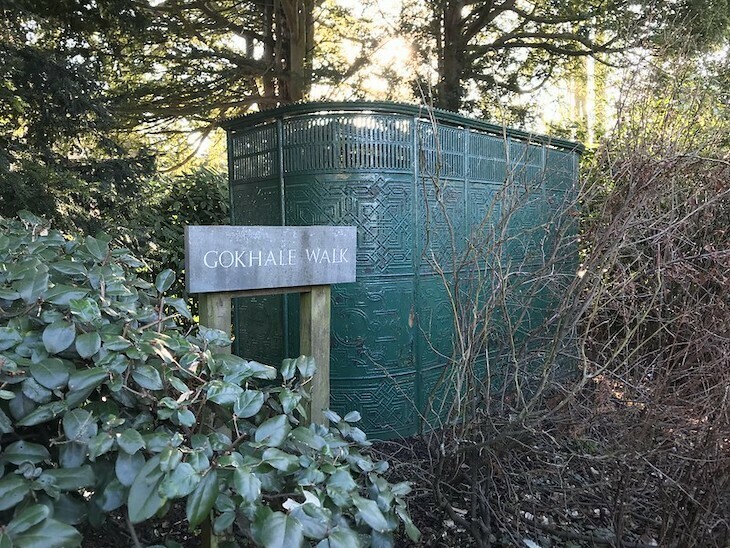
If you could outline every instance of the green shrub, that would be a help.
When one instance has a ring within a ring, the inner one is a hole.
[[[44,227],[40,219],[25,213],[21,221],[0,219],[0,525],[0,547],[75,546],[82,540],[75,526],[87,522],[99,526],[108,512],[124,510],[133,524],[165,514],[172,500],[185,499],[187,518],[192,529],[212,515],[214,532],[266,546],[298,546],[308,542],[328,546],[390,546],[401,522],[412,539],[419,535],[409,518],[403,497],[410,491],[407,483],[390,484],[379,475],[388,467],[386,462],[373,462],[364,450],[368,444],[364,433],[353,424],[360,416],[328,414],[334,426],[304,425],[304,386],[315,371],[312,359],[285,360],[280,370],[221,352],[230,343],[224,333],[201,327],[191,335],[182,332],[174,320],[177,315],[190,316],[183,300],[164,296],[176,278],[171,270],[162,271],[152,285],[134,274],[140,264],[126,249],[112,249],[106,236],[71,238]]]

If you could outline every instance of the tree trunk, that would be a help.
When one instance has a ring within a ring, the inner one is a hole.
[[[463,24],[462,11],[464,7],[464,0],[447,0],[442,11],[440,48],[439,57],[439,80],[437,86],[437,97],[436,106],[447,110],[458,111],[463,99],[463,90],[462,83],[465,61],[466,43],[463,36]]]
[[[267,40],[264,44],[264,48],[263,57],[270,68],[262,76],[263,88],[261,92],[263,98],[270,99],[276,97],[275,72],[276,61],[274,48],[269,45],[275,38],[275,11],[274,0],[266,0],[263,7],[264,26],[263,24],[264,35]]]
[[[286,74],[284,78],[286,91],[282,99],[291,102],[301,101],[307,94],[311,85],[311,61],[313,42],[313,18],[314,0],[281,0],[282,16],[282,22],[286,43],[286,57],[284,65],[286,69]]]

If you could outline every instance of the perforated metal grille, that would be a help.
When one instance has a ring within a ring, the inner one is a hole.
[[[276,126],[272,125],[257,127],[250,130],[233,133],[231,140],[230,161],[231,171],[229,175],[232,182],[247,181],[269,178],[278,174],[278,148]]]
[[[413,155],[411,137],[411,120],[400,117],[357,115],[324,115],[284,120],[284,141],[283,152],[285,173],[290,174],[312,171],[331,171],[343,169],[369,170],[407,171],[412,169]]]

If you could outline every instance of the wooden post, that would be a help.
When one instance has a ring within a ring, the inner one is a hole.
[[[232,332],[231,326],[232,324],[232,301],[230,293],[201,293],[199,296],[199,323],[206,327],[223,331],[230,337]],[[218,352],[231,353],[231,347],[230,344],[227,348],[223,347],[217,350]]]
[[[313,357],[317,367],[317,371],[311,381],[309,418],[310,422],[326,425],[329,424],[322,411],[329,409],[330,381],[330,285],[321,285],[311,287],[309,291],[300,293],[300,354]]]
[[[223,331],[230,337],[232,333],[232,310],[230,293],[200,293],[199,298],[199,322],[202,326]],[[218,538],[212,531],[212,515],[206,518],[201,525],[201,542],[203,548],[215,548],[219,546]],[[202,418],[202,422],[206,423],[209,428],[213,429],[215,418],[212,413],[205,413]],[[223,353],[231,353],[231,345],[227,347],[220,347],[217,351]]]

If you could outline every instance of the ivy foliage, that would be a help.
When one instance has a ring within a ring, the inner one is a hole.
[[[173,500],[184,498],[188,523],[193,529],[211,517],[214,532],[235,545],[237,541],[266,546],[393,546],[395,533],[402,525],[413,540],[419,536],[408,515],[405,500],[410,488],[407,483],[391,484],[382,477],[388,463],[369,458],[366,435],[355,425],[360,415],[328,413],[332,426],[305,425],[306,384],[316,370],[312,358],[286,359],[279,369],[228,354],[223,350],[230,342],[224,333],[201,326],[191,333],[183,333],[175,322],[176,315],[190,316],[183,300],[165,296],[177,277],[166,269],[151,284],[134,274],[141,263],[126,250],[112,248],[106,236],[69,237],[47,228],[39,218],[25,212],[20,221],[0,218],[0,525],[0,546],[44,547],[75,546],[81,542],[80,524],[101,525],[109,511],[125,511],[133,524],[164,515]]]

